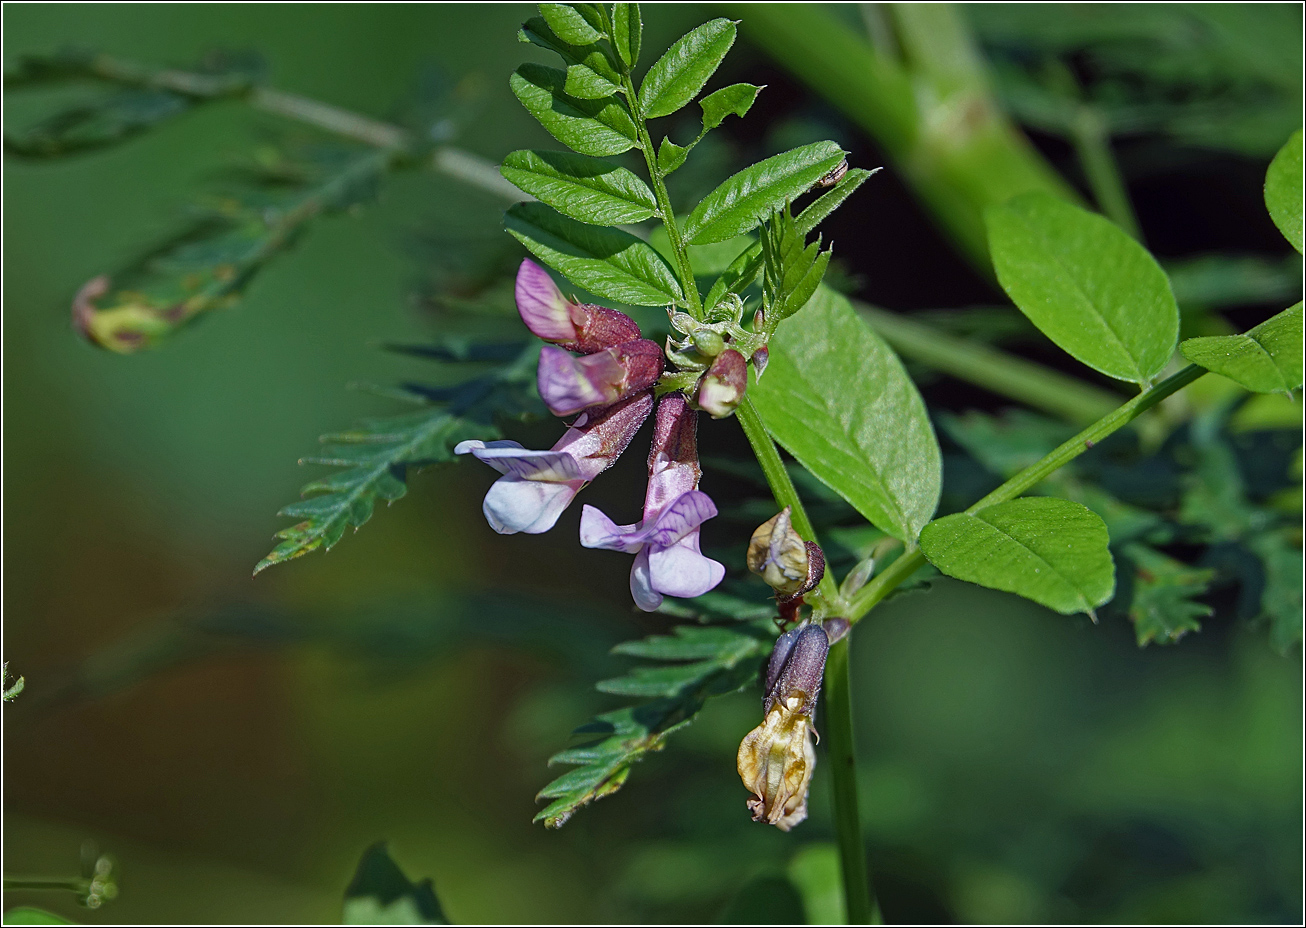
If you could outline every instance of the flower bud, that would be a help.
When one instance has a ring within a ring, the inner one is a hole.
[[[754,820],[775,825],[785,831],[804,820],[807,814],[807,795],[815,763],[812,721],[822,681],[825,661],[829,646],[827,635],[820,625],[810,624],[785,633],[778,639],[768,666],[763,722],[742,740],[737,757],[738,771],[744,784],[755,796],[746,802]]]
[[[783,597],[793,598],[815,588],[823,576],[825,565],[823,553],[819,546],[811,542],[805,542],[792,527],[790,506],[757,529],[750,540],[747,555],[749,569],[760,576]]]
[[[732,414],[744,397],[747,385],[747,363],[742,354],[732,349],[726,349],[718,355],[700,382],[697,400],[699,406],[714,418],[722,418]]]
[[[545,340],[557,344],[566,349],[584,354],[592,354],[641,337],[638,325],[624,313],[604,307],[577,303],[565,297],[544,268],[526,258],[519,268],[515,286],[516,303],[522,319],[532,333]]]
[[[755,351],[752,356],[751,360],[754,366],[756,378],[759,382],[769,361],[769,350],[765,345]]]
[[[725,341],[719,333],[706,328],[700,328],[695,331],[691,337],[696,350],[705,357],[716,358],[725,348]]]

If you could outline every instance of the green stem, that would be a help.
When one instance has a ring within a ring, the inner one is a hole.
[[[622,77],[623,85],[637,130],[640,148],[644,157],[656,203],[672,249],[689,313],[697,319],[702,319],[702,306],[686,245],[677,224],[661,170],[658,165],[656,151],[639,107],[637,94],[628,71],[623,67]]]
[[[1161,401],[1204,375],[1206,370],[1195,365],[1189,365],[1116,409],[1070,439],[1041,459],[1014,476],[966,510],[970,514],[1017,497]],[[859,592],[850,603],[847,618],[854,623],[926,562],[918,550],[904,554]]]
[[[83,894],[87,892],[90,881],[80,878],[26,877],[11,877],[5,876],[3,880],[3,887],[5,891],[23,890],[27,891],[36,890],[44,891],[48,890],[67,891]]]
[[[1097,205],[1105,215],[1136,240],[1142,241],[1141,231],[1110,144],[1110,138],[1104,119],[1098,111],[1088,106],[1081,106],[1070,126],[1071,139]]]
[[[793,526],[804,539],[819,543],[813,526],[780,456],[777,448],[750,399],[746,395],[735,414],[747,437],[772,491],[778,507],[791,507],[791,518]],[[817,591],[824,603],[813,603],[813,605],[832,605],[838,601],[838,590],[832,575],[828,570],[823,577]],[[818,598],[808,595],[809,601]]]
[[[825,740],[833,787],[834,820],[840,856],[848,924],[883,924],[883,918],[871,885],[860,824],[853,729],[849,655],[851,636],[846,636],[830,649],[825,668]]]
[[[1120,396],[1037,364],[978,343],[966,341],[900,314],[887,312],[855,301],[853,306],[888,343],[902,355],[991,391],[1078,424],[1089,424],[1108,414],[1119,405]]]

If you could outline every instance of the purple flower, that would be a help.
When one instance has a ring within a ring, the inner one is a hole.
[[[709,496],[697,489],[701,474],[696,448],[696,415],[688,406],[682,393],[665,395],[658,407],[654,439],[649,460],[649,478],[642,522],[630,525],[618,525],[596,508],[586,505],[582,513],[580,532],[582,546],[615,550],[637,555],[631,573],[630,588],[636,604],[645,611],[654,611],[661,603],[664,595],[691,597],[707,592],[723,580],[725,566],[701,554],[699,537],[701,524],[718,513]]]
[[[549,451],[530,450],[513,441],[463,441],[454,448],[456,454],[472,454],[505,475],[492,485],[484,500],[483,511],[491,527],[502,535],[520,532],[536,534],[548,531],[582,488],[617,460],[653,408],[652,394],[646,391],[598,411],[582,414]]]
[[[663,373],[663,356],[661,348],[654,342],[643,339],[634,339],[604,350],[577,358],[560,348],[546,346],[541,351],[538,369],[538,386],[541,397],[556,416],[567,416],[595,406],[610,404],[653,385]]]
[[[638,325],[624,313],[604,307],[577,303],[566,298],[543,268],[526,258],[519,268],[515,286],[515,296],[520,315],[531,332],[545,340],[582,354],[591,354],[642,337]]]

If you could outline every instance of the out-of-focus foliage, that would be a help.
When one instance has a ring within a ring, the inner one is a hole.
[[[428,878],[414,884],[390,857],[385,842],[378,842],[365,851],[352,880],[344,893],[343,924],[450,924],[436,896],[432,880]]]

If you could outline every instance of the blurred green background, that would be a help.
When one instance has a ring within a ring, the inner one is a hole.
[[[373,208],[324,221],[258,278],[240,305],[198,323],[158,351],[124,358],[93,349],[72,333],[66,307],[81,282],[124,263],[173,225],[194,189],[247,151],[270,118],[221,102],[106,151],[39,163],[6,157],[4,212],[4,659],[28,680],[25,694],[4,709],[4,872],[71,876],[87,837],[119,861],[121,896],[98,911],[80,910],[69,896],[9,892],[3,905],[36,904],[85,922],[307,922],[339,920],[341,894],[364,847],[383,837],[410,877],[431,876],[454,922],[715,920],[750,879],[787,873],[804,887],[809,918],[837,916],[827,783],[818,773],[811,821],[787,835],[748,822],[733,752],[759,717],[755,691],[720,699],[614,795],[553,834],[531,824],[547,758],[588,715],[614,704],[590,684],[623,668],[605,649],[669,622],[629,611],[624,562],[571,544],[578,511],[548,537],[495,537],[478,510],[491,473],[479,467],[433,469],[413,479],[409,496],[334,549],[249,578],[308,471],[293,464],[322,434],[385,406],[343,385],[416,376],[421,363],[376,351],[376,342],[428,337],[431,323],[409,296],[424,274],[408,242],[418,229],[479,238],[496,230],[503,201],[431,173],[394,176]],[[1014,598],[942,580],[876,610],[859,629],[854,652],[863,811],[880,901],[892,921],[1298,922],[1301,917],[1301,657],[1275,657],[1261,632],[1217,619],[1176,647],[1138,649],[1128,625],[1064,618]],[[145,62],[187,63],[213,48],[255,48],[270,61],[273,86],[387,118],[431,63],[484,86],[483,112],[458,143],[496,163],[509,149],[553,144],[509,94],[506,75],[531,52],[514,39],[528,5],[30,5],[4,7],[4,57],[79,43]],[[721,78],[774,84],[749,119],[765,129],[772,105],[839,124],[829,109],[741,41]],[[713,13],[693,5],[649,7],[644,47],[654,50]],[[944,249],[910,202],[878,215],[870,193],[861,222]],[[627,460],[591,492],[596,506],[638,494],[642,462]],[[731,422],[703,430],[705,455],[737,447]],[[958,258],[941,250],[938,264],[978,288]],[[845,231],[837,241],[856,270],[861,242]],[[911,289],[907,268],[878,295]],[[520,433],[548,441],[548,423]]]

